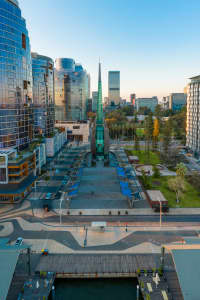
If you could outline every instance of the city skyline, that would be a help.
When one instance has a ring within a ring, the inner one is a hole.
[[[112,0],[108,1],[103,0],[100,4],[89,0],[83,2],[67,3],[63,0],[58,3],[47,1],[20,0],[19,4],[27,21],[30,37],[32,51],[47,55],[54,59],[58,57],[66,57],[73,58],[84,66],[91,75],[91,91],[97,90],[97,70],[96,66],[99,56],[101,56],[102,68],[102,74],[103,96],[107,96],[108,70],[119,70],[121,74],[121,97],[129,99],[130,93],[135,93],[139,97],[150,97],[155,95],[161,97],[174,92],[182,92],[185,85],[189,82],[188,78],[199,74],[199,67],[196,63],[198,56],[200,44],[196,39],[200,22],[199,13],[200,3],[194,1],[192,6],[186,1],[169,1],[163,4],[156,0],[150,3],[144,1],[139,3],[135,1],[127,1],[127,5],[121,2],[117,4]],[[44,23],[44,15],[48,16]]]

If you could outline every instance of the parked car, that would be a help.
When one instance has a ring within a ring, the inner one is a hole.
[[[49,212],[50,209],[48,204],[45,204],[44,203],[43,208],[45,211]]]
[[[41,251],[42,255],[47,256],[49,252],[48,249],[42,249]]]
[[[47,193],[45,197],[47,199],[45,200],[50,200],[51,198],[52,193]]]
[[[18,237],[15,244],[17,246],[21,246],[23,243],[23,238],[22,237]]]

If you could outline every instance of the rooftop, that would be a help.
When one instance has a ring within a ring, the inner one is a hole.
[[[0,250],[0,299],[6,299],[13,276],[18,259],[19,255],[19,251],[14,251]]]
[[[19,4],[18,0],[7,0],[10,2],[16,5],[17,6],[19,6]]]
[[[181,250],[172,250],[172,254],[178,277],[178,278],[181,288],[183,294],[184,300],[194,300],[199,299],[200,291],[199,279],[200,277],[200,259],[199,261],[200,253],[200,249],[189,249],[185,250],[179,249]]]
[[[148,196],[152,199],[150,200],[157,201],[165,202],[167,201],[166,199],[160,190],[147,190],[147,192]]]
[[[190,80],[195,81],[200,81],[200,75],[196,75],[198,76],[191,77]]]

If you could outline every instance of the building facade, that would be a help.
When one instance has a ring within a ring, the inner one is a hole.
[[[90,112],[92,112],[92,98],[88,98],[87,101],[87,114]]]
[[[119,105],[120,103],[120,71],[109,71],[108,74],[108,91],[109,105]]]
[[[56,115],[56,120],[61,121],[67,121],[86,120],[87,116],[87,101],[89,92],[89,88],[90,84],[89,82],[90,78],[87,73],[80,64],[75,64],[75,61],[73,59],[65,58],[56,59],[55,80],[55,93]]]
[[[161,105],[164,110],[168,110],[169,108],[169,96],[165,96],[167,97],[163,97]]]
[[[154,112],[155,108],[158,104],[158,98],[155,96],[151,98],[137,98],[136,101],[136,107],[137,111],[139,111],[141,107],[145,107],[149,109],[153,112]]]
[[[33,118],[32,95],[32,68],[29,38],[25,20],[22,16],[17,0],[1,0],[0,3],[0,148],[15,148],[21,150],[27,147],[33,138]]]
[[[92,111],[95,112],[97,111],[97,107],[98,95],[98,91],[93,91],[92,94]]]
[[[34,116],[34,132],[36,136],[41,135],[47,137],[52,135],[54,131],[55,116],[54,85],[54,63],[52,59],[48,57],[40,55],[36,53],[32,53],[32,63],[33,85],[33,94]]]
[[[68,141],[75,141],[79,142],[88,143],[89,142],[90,130],[89,121],[81,121],[77,122],[73,121],[65,121],[59,122],[60,121],[56,122],[55,127],[60,128],[65,128],[65,129],[67,133],[67,137]]]
[[[169,109],[170,109],[176,112],[177,111],[179,111],[186,105],[187,101],[187,94],[183,93],[171,93],[169,96]]]
[[[200,74],[199,76],[193,77],[192,76],[191,81],[188,86],[187,101],[187,126],[186,130],[187,134],[186,139],[186,146],[191,149],[196,156],[200,156]]]
[[[133,106],[135,106],[136,94],[131,94],[130,97],[130,101]]]

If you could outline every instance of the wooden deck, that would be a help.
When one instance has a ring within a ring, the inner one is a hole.
[[[49,254],[51,255],[41,257],[40,261],[36,268],[37,271],[49,271],[54,272],[57,274],[63,274],[71,276],[81,274],[81,278],[83,274],[88,274],[89,278],[92,274],[101,275],[102,276],[106,274],[119,274],[119,278],[121,274],[135,274],[138,268],[143,269],[151,270],[153,268],[159,267],[159,255],[150,255],[146,254],[142,255],[138,254],[134,255],[122,254],[75,254],[63,255]]]

